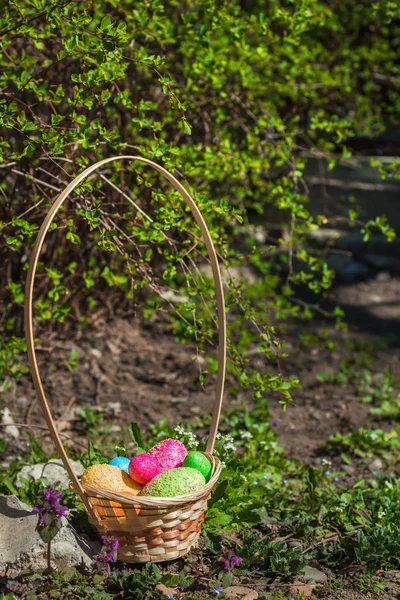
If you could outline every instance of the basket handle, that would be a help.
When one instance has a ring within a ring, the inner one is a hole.
[[[41,226],[30,258],[26,281],[24,310],[28,360],[32,377],[36,391],[49,431],[64,465],[70,477],[74,487],[88,511],[92,516],[92,510],[81,485],[73,469],[63,446],[50,411],[43,387],[38,368],[34,344],[33,323],[33,295],[34,281],[38,261],[45,237],[56,213],[66,199],[81,182],[103,165],[118,160],[128,160],[141,162],[153,168],[164,176],[181,195],[189,207],[201,231],[210,259],[216,292],[218,327],[218,369],[214,404],[206,451],[212,455],[221,411],[226,365],[226,319],[222,279],[215,250],[211,236],[201,213],[193,199],[179,181],[163,167],[154,162],[139,156],[123,155],[104,159],[88,167],[68,184],[66,188],[61,192],[52,205]]]

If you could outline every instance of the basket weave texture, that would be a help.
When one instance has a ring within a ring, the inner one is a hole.
[[[205,453],[213,466],[212,476],[206,486],[192,493],[177,497],[163,498],[157,497],[135,496],[82,485],[95,516],[94,520],[89,514],[89,521],[101,535],[112,535],[119,541],[118,560],[138,563],[167,561],[182,557],[196,546],[207,506],[207,501],[221,471],[221,464],[217,458]]]
[[[216,253],[210,233],[200,211],[190,194],[174,176],[158,164],[139,156],[118,156],[104,159],[87,168],[73,179],[54,201],[40,228],[29,262],[25,291],[25,327],[29,365],[39,402],[52,438],[71,480],[71,487],[80,498],[89,517],[90,522],[101,535],[112,535],[119,540],[118,559],[128,562],[160,562],[181,557],[196,545],[207,506],[207,501],[221,471],[220,461],[212,455],[221,411],[226,365],[226,321],[222,278]],[[203,488],[186,495],[168,498],[135,496],[83,485],[75,474],[59,435],[47,400],[37,363],[33,322],[33,297],[35,276],[43,244],[52,222],[63,203],[74,191],[80,183],[106,164],[122,160],[134,161],[151,167],[165,177],[180,194],[190,209],[200,229],[208,254],[215,284],[218,327],[218,369],[214,405],[205,454],[212,464],[212,475],[209,481]]]

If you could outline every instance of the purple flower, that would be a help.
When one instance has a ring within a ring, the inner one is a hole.
[[[337,482],[341,479],[337,476],[335,476],[334,479],[335,482]]]
[[[231,560],[231,564],[232,568],[238,567],[243,560],[243,558],[239,557],[235,555],[236,556],[233,556]]]
[[[330,469],[326,469],[328,470],[325,470],[325,473],[328,477],[331,473],[331,470]]]
[[[50,488],[43,491],[42,496],[39,500],[38,504],[34,506],[33,511],[39,515],[39,525],[43,527],[53,527],[56,532],[61,528],[61,517],[67,513],[68,507],[59,505],[59,502],[63,492],[55,492],[55,487],[53,483]]]
[[[99,571],[101,571],[105,569],[109,570],[109,563],[116,561],[117,555],[117,550],[119,546],[118,540],[112,536],[102,536],[101,539],[102,543],[102,547],[96,559],[96,566]]]
[[[278,426],[279,422],[279,420],[275,418],[271,420],[271,425],[274,429],[275,428]]]
[[[225,555],[227,557],[224,561],[224,570],[228,572],[235,568],[239,566],[243,559],[242,558],[235,555],[233,555],[233,551],[229,549]]]

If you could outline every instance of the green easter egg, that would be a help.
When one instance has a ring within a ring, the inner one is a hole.
[[[203,475],[207,482],[210,477],[212,470],[212,466],[210,462],[205,455],[200,452],[194,451],[188,453],[183,462],[183,467],[188,467],[196,469]]]
[[[179,496],[187,494],[203,487],[206,482],[204,477],[197,469],[180,467],[160,474],[153,478],[142,490],[140,495],[146,496],[167,497]]]

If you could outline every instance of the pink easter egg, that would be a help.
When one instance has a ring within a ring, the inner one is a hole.
[[[187,454],[187,450],[183,444],[177,440],[171,439],[167,439],[162,441],[152,448],[149,452],[152,456],[156,458],[161,467],[161,471],[164,472],[182,466],[183,461]]]
[[[161,473],[161,467],[156,458],[148,453],[145,453],[134,456],[130,461],[128,469],[129,469],[129,474],[132,479],[138,483],[145,484],[152,480],[153,478]]]

